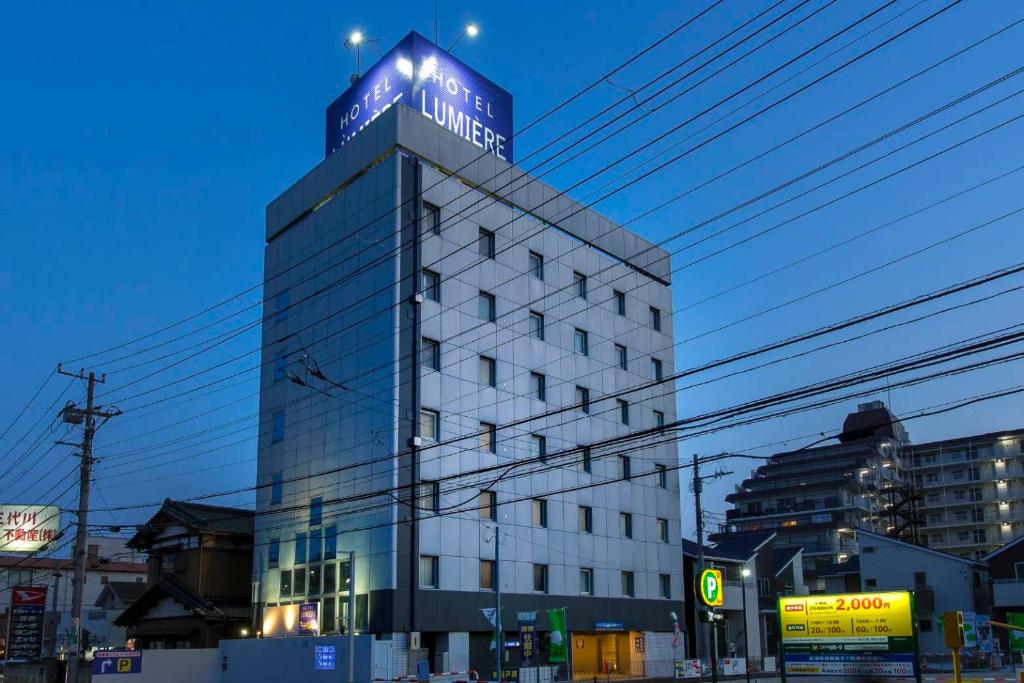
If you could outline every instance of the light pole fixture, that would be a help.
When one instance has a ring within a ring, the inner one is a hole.
[[[750,683],[751,677],[750,671],[751,661],[749,650],[749,625],[747,611],[747,600],[746,596],[747,580],[751,573],[749,568],[745,567],[741,570],[742,582],[741,590],[742,600],[742,606],[744,629],[744,652],[745,664],[746,682]]]
[[[356,55],[356,71],[352,76],[350,80],[353,84],[359,78],[361,70],[360,55],[360,47],[364,40],[364,34],[358,29],[353,31],[345,41],[344,46],[348,49],[355,49]]]
[[[477,24],[470,22],[472,23],[467,24],[463,31],[455,41],[451,45],[446,52],[452,53],[454,49],[465,37],[474,38],[478,36],[479,32],[479,28]]]

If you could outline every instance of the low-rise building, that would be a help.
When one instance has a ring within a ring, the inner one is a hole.
[[[213,647],[223,638],[238,637],[250,629],[251,613],[250,584],[252,565],[254,514],[251,510],[187,503],[168,499],[147,523],[129,542],[130,547],[147,552],[149,587],[116,620],[117,624],[127,628],[128,637],[134,639],[137,649]]]
[[[1021,535],[986,556],[984,560],[988,565],[992,591],[992,619],[1005,623],[1009,621],[1007,616],[1009,612],[1024,613],[1024,535]],[[1005,652],[1009,652],[1009,638],[1007,632],[1002,629],[992,629],[1000,644],[1000,649]]]

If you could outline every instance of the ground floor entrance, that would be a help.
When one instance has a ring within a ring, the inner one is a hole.
[[[583,677],[604,674],[643,675],[644,669],[645,651],[646,647],[644,633],[635,631],[615,631],[613,632],[593,632],[585,633],[575,632],[571,633],[573,669],[574,675]]]

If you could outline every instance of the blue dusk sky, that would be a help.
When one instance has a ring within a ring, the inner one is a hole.
[[[0,110],[0,377],[0,431],[13,421],[59,360],[109,373],[102,400],[126,411],[99,430],[93,507],[134,505],[254,484],[258,327],[149,378],[148,373],[182,357],[153,360],[257,319],[263,261],[264,206],[323,158],[325,107],[346,88],[355,57],[342,43],[353,28],[377,40],[363,48],[364,67],[413,29],[434,37],[433,3],[244,2],[58,3],[11,4],[0,27],[0,77],[6,97]],[[521,166],[585,203],[622,187],[594,208],[672,251],[676,369],[692,367],[1023,262],[1023,75],[1024,8],[1014,0],[724,1],[646,55],[514,140]],[[481,35],[458,45],[457,56],[513,94],[518,130],[712,4],[710,0],[687,2],[441,2],[439,43],[448,46],[469,20],[480,23]],[[826,338],[686,379],[677,392],[679,417],[695,416],[1023,323],[1020,274]],[[766,455],[835,433],[860,400],[885,399],[900,415],[1024,383],[1023,363],[1010,363],[888,391],[886,379],[866,385],[875,392],[821,408],[683,440],[680,459],[729,451]],[[54,376],[0,442],[0,500],[72,503],[75,461],[48,406],[83,398],[82,384]],[[1024,426],[1020,395],[906,423],[915,442]],[[669,80],[684,75],[779,16],[778,21],[647,103],[649,81],[764,11],[764,16],[672,72]],[[728,507],[724,497],[757,462],[734,459],[706,495],[712,528]],[[607,141],[564,165],[537,164],[574,137],[591,132]],[[246,294],[165,334],[87,359],[73,360],[152,332],[247,290]],[[94,515],[97,524],[143,522],[152,506]],[[144,348],[232,313],[232,320],[152,352]],[[760,368],[753,366],[872,330],[877,334]],[[864,57],[732,130],[733,125],[868,51]],[[688,469],[682,472],[683,535],[694,533]],[[634,184],[627,181],[720,133],[719,137]],[[566,130],[621,100],[609,113],[565,139]],[[244,492],[209,501],[251,506],[252,493]],[[580,182],[676,127],[675,131],[586,182]],[[789,139],[876,95],[874,99],[789,143]],[[717,180],[707,181],[781,144],[788,143]],[[1013,346],[941,368],[1016,351]],[[149,404],[193,388],[189,395]]]

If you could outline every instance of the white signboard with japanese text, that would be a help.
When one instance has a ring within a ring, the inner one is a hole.
[[[5,504],[0,504],[0,553],[12,553],[35,552],[56,539],[61,529],[61,517],[60,508],[56,506]]]

